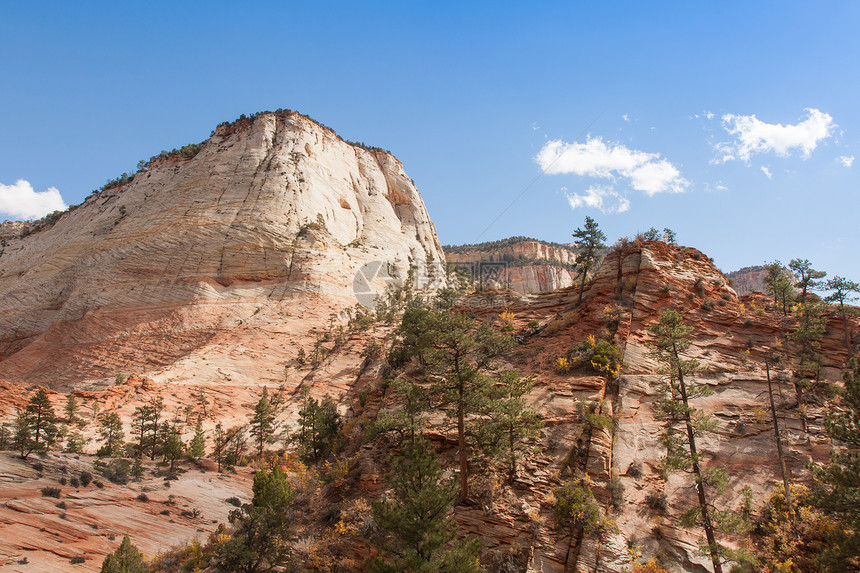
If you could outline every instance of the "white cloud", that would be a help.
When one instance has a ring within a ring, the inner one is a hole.
[[[625,122],[630,122],[630,120],[628,114],[624,114],[623,113],[622,118]]]
[[[804,159],[808,158],[822,140],[831,137],[836,126],[830,115],[813,108],[806,108],[807,117],[795,125],[770,124],[763,122],[754,115],[743,115],[727,114],[722,116],[723,127],[731,135],[735,136],[735,141],[718,143],[715,147],[718,156],[713,162],[720,163],[733,160],[748,162],[753,154],[772,152],[781,157],[787,157],[795,150],[799,151]]]
[[[695,114],[695,118],[699,118],[703,117],[708,120],[712,120],[715,117],[713,113],[709,111],[706,111],[701,114]]]
[[[837,157],[837,159],[844,167],[849,168],[851,167],[855,158],[854,156],[841,156]]]
[[[630,149],[619,143],[605,143],[601,137],[587,139],[585,143],[566,143],[560,140],[549,141],[539,152],[535,159],[545,174],[571,174],[613,180],[620,177],[628,180],[633,189],[642,191],[651,196],[657,193],[668,192],[677,193],[686,191],[690,183],[683,178],[677,168],[657,153],[651,153]]]
[[[56,210],[65,210],[67,207],[57,189],[53,187],[41,192],[36,192],[30,183],[22,179],[11,185],[0,184],[0,213],[5,214],[15,219],[29,219],[40,218]]]
[[[596,208],[605,214],[614,213],[620,213],[629,210],[630,204],[628,199],[607,186],[593,185],[586,190],[584,195],[565,193],[571,209],[576,209],[580,207],[589,207]]]
[[[768,167],[764,166],[761,166],[761,170],[765,175],[768,179],[772,179],[773,176],[771,171],[770,171]]]

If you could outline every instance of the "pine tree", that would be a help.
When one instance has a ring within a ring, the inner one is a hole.
[[[308,462],[315,462],[327,457],[334,447],[336,438],[341,425],[341,421],[335,405],[331,397],[327,395],[320,401],[307,396],[299,412],[298,429],[292,436],[292,440],[298,444],[302,459]]]
[[[848,321],[848,317],[856,314],[856,309],[845,304],[857,300],[855,294],[860,292],[860,284],[836,275],[834,278],[826,282],[826,289],[833,292],[825,298],[826,302],[839,304],[838,314],[843,318],[844,334],[844,338],[846,349],[850,352],[852,345],[852,341],[850,329]]]
[[[403,455],[392,460],[393,471],[390,480],[392,491],[390,498],[372,502],[374,519],[388,535],[376,541],[383,555],[369,562],[369,570],[378,573],[390,573],[406,571],[417,573],[476,573],[482,570],[478,563],[479,545],[476,539],[454,541],[457,536],[457,525],[451,513],[458,492],[455,483],[443,481],[441,468],[432,447],[421,438],[412,443],[403,443]]]
[[[389,356],[389,363],[395,366],[404,364],[413,358],[423,363],[428,371],[437,380],[431,385],[430,394],[436,396],[449,418],[456,421],[460,478],[461,487],[459,501],[463,503],[468,497],[468,485],[470,450],[467,440],[467,420],[479,414],[494,380],[485,373],[493,360],[511,349],[516,343],[512,337],[495,332],[491,327],[456,311],[436,310],[414,307],[405,311],[398,333],[400,340]]]
[[[798,319],[794,330],[788,334],[788,338],[793,342],[796,349],[794,362],[794,383],[804,430],[807,431],[808,427],[806,402],[808,393],[816,388],[819,384],[822,365],[822,358],[819,352],[820,341],[825,332],[826,322],[822,315],[824,304],[814,300],[808,300],[796,306],[795,315]]]
[[[774,297],[774,303],[777,304],[781,303],[783,314],[787,316],[790,303],[793,298],[793,286],[787,270],[778,260],[765,265],[767,273],[764,280],[768,290],[768,294]]]
[[[113,457],[120,456],[124,453],[124,433],[122,423],[117,413],[113,412],[101,417],[99,433],[104,443],[97,455]]]
[[[250,435],[255,438],[257,443],[258,455],[262,455],[265,444],[274,442],[275,422],[275,412],[269,400],[267,387],[265,385],[258,402],[255,407],[255,411],[250,423]]]
[[[533,388],[533,378],[522,378],[517,371],[505,371],[501,375],[497,384],[491,389],[486,402],[482,410],[489,419],[489,423],[479,422],[479,430],[482,435],[482,441],[492,445],[492,450],[506,462],[509,477],[512,481],[516,477],[518,460],[534,448],[527,441],[538,436],[543,425],[537,415],[535,408],[528,403],[525,397]]]
[[[703,472],[700,466],[701,457],[697,449],[696,436],[709,428],[710,422],[701,412],[690,407],[689,398],[706,393],[706,386],[689,385],[685,377],[690,375],[699,367],[696,361],[682,358],[682,353],[689,348],[692,328],[684,324],[681,315],[675,310],[671,309],[663,312],[660,317],[660,322],[648,329],[657,337],[653,344],[654,354],[663,367],[662,372],[664,379],[663,396],[656,404],[660,417],[669,423],[661,439],[668,450],[663,466],[667,469],[681,469],[692,468],[699,505],[699,511],[715,573],[722,573],[721,561],[711,518],[711,509],[707,501]],[[686,439],[678,434],[674,426],[682,422],[686,431]]]
[[[79,425],[82,421],[79,415],[79,407],[74,393],[70,392],[67,397],[66,404],[64,408],[66,423],[70,425]]]
[[[20,452],[21,458],[26,459],[33,450],[33,444],[32,433],[29,420],[26,411],[19,411],[14,419],[13,426],[12,445],[15,450]]]
[[[166,421],[162,423],[159,435],[159,451],[162,455],[162,459],[170,463],[170,471],[174,470],[176,462],[183,455],[184,447],[178,425],[178,420],[174,419],[172,423]]]
[[[293,493],[282,470],[276,467],[269,473],[263,468],[254,477],[252,502],[230,513],[230,520],[235,526],[231,537],[215,547],[215,559],[218,570],[251,573],[272,571],[285,564],[289,556],[288,530],[290,522],[288,516],[288,511],[293,497]]]
[[[834,559],[843,561],[844,570],[860,570],[860,496],[860,358],[851,358],[848,371],[844,374],[845,389],[844,394],[844,410],[830,415],[825,419],[825,428],[828,433],[844,449],[832,450],[829,464],[815,468],[815,477],[824,489],[818,496],[817,504],[820,508],[838,516],[846,525],[828,549]]]
[[[189,453],[190,457],[197,459],[205,456],[205,436],[203,428],[202,416],[198,416],[195,428],[195,434],[189,446]]]
[[[217,422],[214,431],[214,446],[213,455],[217,464],[217,471],[220,473],[222,469],[222,464],[224,457],[225,435],[223,428],[220,422]]]
[[[581,304],[585,285],[588,276],[597,266],[599,259],[600,250],[607,246],[602,242],[606,240],[605,234],[599,230],[597,223],[590,217],[587,216],[585,220],[585,227],[576,229],[572,235],[575,238],[574,243],[578,248],[576,260],[575,264],[581,277],[579,289],[578,304]]]
[[[767,352],[764,357],[768,386],[768,397],[774,431],[774,437],[777,450],[777,454],[782,476],[787,508],[787,516],[792,523],[795,518],[795,513],[790,484],[791,484],[791,477],[786,465],[778,416],[774,395],[773,385],[771,373],[771,367],[778,363],[779,359],[778,355],[774,352]]]
[[[149,455],[151,460],[154,460],[159,450],[159,442],[158,437],[161,424],[160,420],[163,409],[163,403],[161,397],[150,399],[149,403],[143,406],[136,407],[132,415],[132,432],[137,439],[136,448],[138,457]]]
[[[31,451],[45,452],[52,444],[58,433],[56,421],[56,416],[47,393],[43,388],[39,388],[35,395],[31,397],[26,407],[25,412],[26,418],[30,428],[32,443]]]
[[[128,535],[126,533],[118,549],[113,553],[108,555],[103,562],[100,573],[145,573],[145,566],[143,554],[132,544]]]
[[[826,272],[813,269],[810,262],[806,259],[798,259],[790,260],[789,267],[799,278],[796,286],[801,289],[801,300],[806,301],[808,289],[817,289],[821,283],[820,279],[826,276]]]

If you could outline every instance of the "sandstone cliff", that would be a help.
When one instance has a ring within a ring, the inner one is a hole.
[[[488,571],[530,571],[546,573],[630,571],[631,547],[673,572],[710,572],[708,561],[697,553],[701,531],[679,527],[677,518],[694,499],[689,480],[680,474],[660,475],[662,423],[653,410],[661,377],[648,347],[653,338],[647,329],[667,307],[678,308],[693,331],[694,344],[687,355],[703,365],[695,379],[713,388],[713,395],[696,399],[695,405],[715,417],[718,432],[701,439],[705,466],[728,468],[732,478],[728,490],[712,501],[723,508],[739,508],[743,486],[749,486],[758,504],[780,481],[770,421],[762,393],[767,385],[760,356],[794,326],[794,319],[768,307],[768,298],[754,294],[740,299],[708,257],[698,251],[653,241],[628,243],[608,252],[580,306],[575,288],[524,296],[512,290],[490,290],[463,297],[456,308],[493,322],[507,308],[520,344],[504,362],[536,380],[530,397],[545,425],[540,437],[541,451],[525,459],[513,484],[476,462],[470,503],[455,509],[462,533],[481,537]],[[16,563],[27,556],[44,571],[64,571],[70,556],[86,556],[81,570],[95,570],[129,522],[138,533],[135,540],[151,554],[188,541],[191,527],[206,538],[225,514],[224,497],[248,488],[247,473],[238,482],[198,472],[213,469],[210,461],[161,486],[149,476],[142,484],[63,490],[68,507],[61,515],[39,495],[39,487],[65,478],[87,461],[87,456],[52,455],[40,461],[42,476],[5,453],[0,463],[7,480],[0,519],[6,534],[0,542],[0,562],[12,571],[27,571]],[[297,483],[318,483],[305,493],[295,526],[298,557],[335,560],[343,570],[356,571],[371,549],[360,528],[336,530],[329,516],[346,514],[385,491],[391,445],[365,433],[380,410],[398,407],[389,386],[383,383],[383,352],[393,328],[381,321],[369,327],[351,329],[336,342],[325,342],[322,358],[311,363],[289,360],[278,391],[286,406],[278,418],[282,431],[274,448],[287,447],[287,435],[294,427],[302,390],[315,397],[332,395],[346,421],[343,475],[332,483],[293,471]],[[219,346],[144,376],[134,375],[111,387],[75,391],[86,413],[97,404],[105,411],[118,411],[128,427],[133,408],[159,395],[165,402],[165,416],[177,417],[189,408],[198,413],[197,391],[204,388],[209,403],[205,426],[239,427],[250,419],[261,385],[274,380],[250,380],[243,372],[258,372],[283,360],[282,347],[311,347],[307,337],[330,341],[320,330],[302,330],[289,319],[280,327],[254,322],[265,308],[238,327],[228,323],[213,338]],[[826,460],[832,447],[822,428],[823,415],[836,406],[825,393],[808,395],[805,410],[798,403],[786,369],[775,371],[781,398],[780,421],[786,433],[789,469],[800,483],[809,480],[807,462]],[[570,479],[584,479],[619,529],[599,536],[561,526],[555,521],[553,491]],[[627,366],[616,381],[591,371],[559,372],[555,361],[576,343],[608,331],[622,351]],[[841,320],[829,313],[822,345],[824,382],[837,384],[846,356]],[[425,428],[449,468],[457,451],[451,428],[442,416],[428,416]],[[7,415],[27,399],[17,384],[3,384]],[[313,302],[294,309],[295,317],[317,317]],[[178,515],[171,503],[200,510],[203,515]],[[721,542],[737,546],[746,543],[744,536],[723,536]],[[595,426],[582,408],[610,422]],[[50,393],[58,411],[66,397],[61,393]],[[93,453],[100,440],[92,439],[85,448]],[[143,491],[156,503],[139,501]],[[184,425],[186,442],[194,428]],[[207,376],[191,377],[192,367]],[[82,431],[93,438],[94,427]]]
[[[576,254],[571,246],[546,242],[522,237],[515,237],[507,240],[471,245],[445,247],[447,263],[473,270],[478,280],[487,279],[491,286],[510,288],[522,294],[527,294],[555,290],[571,286],[577,274],[574,269]],[[481,263],[487,263],[485,270],[482,277],[480,271]]]
[[[16,233],[22,225],[5,225],[0,260],[0,379],[68,388],[102,384],[118,375],[146,372],[156,380],[203,381],[221,377],[283,382],[283,365],[294,357],[298,347],[275,337],[284,332],[300,341],[314,338],[309,332],[327,322],[330,315],[356,304],[354,279],[361,274],[359,290],[379,292],[390,283],[404,280],[411,265],[440,267],[445,259],[421,197],[398,160],[387,153],[346,143],[332,131],[294,112],[276,112],[221,125],[191,159],[177,154],[158,158],[129,182],[91,195],[84,204],[26,233]],[[265,353],[266,361],[249,360],[244,353]]]

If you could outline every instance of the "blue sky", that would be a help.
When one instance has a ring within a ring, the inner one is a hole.
[[[675,229],[680,243],[701,249],[726,271],[775,259],[809,258],[815,267],[860,281],[858,176],[860,149],[859,2],[746,2],[727,8],[715,2],[406,3],[252,3],[156,2],[4,2],[0,11],[0,219],[63,203],[78,203],[95,188],[160,151],[204,140],[218,123],[261,110],[283,108],[299,110],[334,128],[343,137],[390,149],[403,163],[425,200],[443,243],[455,244],[523,235],[565,243],[588,214],[596,219],[612,241],[653,227]]]

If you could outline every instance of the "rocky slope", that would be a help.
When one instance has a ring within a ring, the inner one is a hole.
[[[483,561],[489,571],[592,572],[627,572],[633,548],[674,572],[710,570],[707,560],[697,554],[701,531],[681,528],[676,520],[694,498],[688,480],[680,473],[663,480],[657,467],[665,451],[658,440],[662,426],[653,409],[660,378],[648,347],[653,338],[647,330],[669,306],[682,311],[695,341],[688,354],[703,365],[695,379],[713,388],[713,395],[696,399],[695,405],[715,417],[718,431],[699,442],[708,466],[728,468],[732,478],[728,490],[713,501],[721,507],[738,508],[746,484],[760,503],[780,480],[769,417],[761,394],[767,385],[760,356],[793,327],[794,319],[768,307],[766,296],[739,297],[703,253],[658,242],[632,242],[608,252],[580,307],[575,288],[524,296],[512,290],[488,290],[463,297],[456,308],[495,323],[503,309],[512,311],[514,331],[521,343],[504,362],[535,379],[530,398],[544,422],[538,453],[526,459],[516,480],[510,484],[476,460],[471,503],[455,509],[462,533],[480,537],[484,547]],[[283,432],[274,448],[285,447],[304,390],[314,397],[333,396],[345,420],[343,462],[348,470],[337,479],[325,478],[301,495],[295,522],[296,550],[304,563],[340,563],[340,570],[355,572],[371,550],[363,529],[352,522],[367,523],[367,501],[384,493],[390,445],[364,433],[381,409],[397,408],[389,387],[382,382],[382,351],[393,329],[383,321],[327,338],[319,361],[290,361],[279,393],[286,405],[279,418]],[[39,499],[38,488],[59,478],[55,468],[46,481],[10,457],[3,458],[5,482],[0,528],[30,533],[26,538],[2,535],[0,551],[12,568],[24,557],[53,571],[74,552],[57,550],[57,535],[69,537],[87,561],[79,570],[93,570],[111,546],[104,535],[117,536],[123,530],[117,520],[134,518],[134,532],[158,531],[159,545],[142,533],[139,543],[151,551],[186,542],[192,537],[184,522],[156,511],[135,497],[142,486],[161,502],[167,491],[156,483],[111,489],[111,493],[72,491],[66,518],[33,517],[54,512],[52,503]],[[109,388],[75,391],[86,413],[97,403],[103,410],[118,411],[127,424],[133,408],[158,395],[164,399],[167,418],[198,409],[196,386],[165,379],[158,373],[133,376]],[[806,462],[826,460],[831,446],[821,426],[824,414],[835,406],[823,394],[810,397],[804,421],[786,370],[777,371],[782,399],[780,417],[788,439],[790,470],[798,481],[809,480]],[[571,479],[585,480],[619,530],[598,537],[557,525],[554,514],[554,489]],[[236,373],[220,370],[206,382],[208,431],[217,420],[227,427],[244,424],[252,413],[262,381],[236,380]],[[310,346],[306,337],[320,332],[268,331],[250,335],[259,328],[254,323],[217,338],[219,348],[206,356],[218,365],[234,362],[251,370],[272,362],[258,346],[249,353],[248,341],[267,339],[274,354],[278,346],[293,343]],[[591,371],[559,372],[556,362],[573,344],[609,332],[628,364],[616,381]],[[221,519],[231,481],[192,471],[173,486],[188,488],[182,503],[199,509],[206,518]],[[846,357],[841,320],[828,313],[826,334],[822,342],[825,381],[837,384]],[[451,428],[441,416],[429,416],[425,430],[452,469],[456,450]],[[3,389],[7,410],[27,397],[8,382]],[[219,492],[196,499],[192,489],[202,482]],[[594,426],[583,413],[582,406],[612,423]],[[102,533],[86,529],[102,514],[108,527]],[[196,527],[201,539],[216,526],[211,522]],[[744,537],[720,537],[728,545],[743,545]],[[665,496],[665,511],[647,501]],[[291,474],[302,484],[314,479],[300,472]],[[51,469],[72,460],[49,458]],[[65,395],[51,393],[59,411]],[[312,309],[310,305],[294,311],[297,315]],[[368,352],[378,340],[382,348]],[[86,447],[94,452],[97,438]]]
[[[510,288],[522,294],[527,294],[555,290],[571,286],[576,276],[574,265],[576,257],[574,250],[568,245],[556,244],[523,237],[515,237],[507,240],[471,245],[445,247],[446,258],[449,264],[463,268],[475,275],[479,283],[487,282],[487,286]]]
[[[157,158],[131,181],[94,194],[58,219],[20,233],[20,224],[5,225],[0,260],[0,379],[65,389],[102,387],[119,376],[145,372],[152,380],[193,383],[216,380],[284,382],[284,366],[330,317],[357,303],[356,289],[367,298],[392,283],[404,280],[411,265],[421,266],[420,277],[428,276],[427,265],[441,269],[444,257],[422,200],[397,158],[342,141],[334,132],[294,112],[276,112],[221,125],[192,158],[177,154]]]

